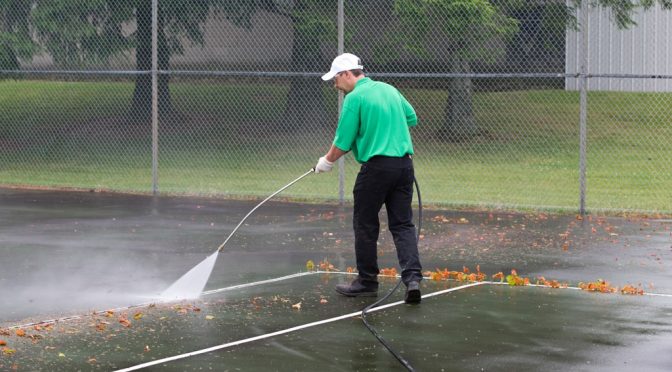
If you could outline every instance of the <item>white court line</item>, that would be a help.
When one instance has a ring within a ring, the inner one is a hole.
[[[529,284],[524,286],[518,286],[521,287],[532,287],[543,288],[560,289],[564,289],[579,290],[587,292],[595,292],[593,291],[586,291],[581,288],[577,287],[569,287],[571,286],[555,288],[546,285],[536,284]],[[668,297],[672,298],[672,294],[656,293],[651,293],[645,292],[641,295],[645,296]],[[509,286],[507,282],[500,282],[484,281],[483,283],[494,285],[505,285]],[[638,295],[634,295],[628,294],[627,296],[640,296]]]
[[[140,308],[148,307],[158,302],[147,302],[138,304],[93,312],[85,315],[75,315],[53,319],[45,320],[7,327],[10,330],[26,328],[38,325],[45,325],[68,321],[81,319],[87,316],[94,315],[100,315],[104,314],[108,311],[116,312]],[[209,295],[222,292],[249,287],[276,282],[309,275],[322,274],[331,274],[356,275],[358,273],[353,273],[338,271],[311,271],[309,272],[303,272],[270,279],[211,290],[202,292],[202,295]],[[643,295],[648,296],[672,298],[672,294],[652,293],[645,292]],[[485,281],[479,283],[498,285],[509,285],[505,282],[499,282]],[[552,288],[547,286],[534,284],[529,284],[528,287],[537,287]],[[581,290],[581,288],[573,287],[553,288],[556,289],[566,289]],[[455,281],[453,278],[446,281]],[[393,277],[387,276],[379,275],[382,277]],[[425,277],[428,281],[430,278]],[[399,278],[398,274],[395,278]]]
[[[172,301],[160,301],[156,301],[148,302],[132,305],[97,311],[84,315],[75,315],[53,319],[45,320],[7,327],[10,330],[19,329],[31,327],[37,325],[46,325],[73,320],[77,320],[92,315],[101,315],[106,313],[109,311],[116,312],[140,308],[148,307],[157,303],[161,303],[180,302],[180,300]],[[202,292],[202,295],[208,295],[231,290],[249,287],[276,282],[303,276],[316,274],[321,272],[301,272],[280,277],[254,282],[236,285]]]
[[[579,290],[583,290],[582,288],[569,286],[565,287],[554,288],[546,285],[538,284],[529,284],[521,287],[538,287],[542,288],[563,289]],[[647,296],[662,297],[668,297],[672,298],[672,294],[658,293],[653,293],[645,292],[641,295]],[[357,273],[353,273],[337,271],[316,271],[316,273],[329,273],[336,274],[357,275]],[[481,283],[493,285],[508,285],[507,282],[482,281]],[[392,276],[378,275],[381,277],[393,277],[400,278],[400,275]],[[452,279],[447,279],[444,281],[456,281],[458,280]],[[426,280],[432,280],[431,278],[427,277],[422,277]],[[585,292],[591,292],[590,290]]]
[[[231,347],[281,335],[316,326],[362,315],[362,310],[323,320],[305,324],[266,334],[227,343],[191,352],[173,356],[133,366],[124,369],[116,370],[120,372],[132,371],[185,358]],[[423,299],[471,287],[487,284],[486,282],[476,282],[461,286],[435,292],[422,296]],[[372,309],[366,313],[369,313],[404,304],[404,300],[386,304]]]
[[[300,277],[308,275],[313,275],[321,272],[301,272],[299,273],[293,274],[281,277],[249,283],[211,290],[202,292],[202,295],[207,295],[238,289],[265,284],[282,281],[293,278]]]

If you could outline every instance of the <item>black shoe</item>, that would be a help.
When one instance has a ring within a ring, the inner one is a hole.
[[[404,301],[408,304],[416,304],[421,302],[421,292],[419,286],[419,282],[415,281],[412,281],[407,284],[407,288]]]
[[[341,294],[350,297],[377,297],[378,283],[374,282],[371,284],[363,284],[361,279],[357,278],[350,284],[338,284],[335,288],[336,291]]]

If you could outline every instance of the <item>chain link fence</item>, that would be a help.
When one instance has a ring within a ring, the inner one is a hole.
[[[418,111],[419,124],[413,131],[416,171],[425,202],[438,205],[568,210],[671,212],[672,117],[670,13],[661,2],[649,8],[603,7],[571,1],[333,0],[147,0],[143,1],[11,0],[0,3],[0,184],[7,186],[99,189],[129,192],[235,197],[264,197],[312,167],[330,145],[338,120],[339,98],[335,88],[319,79],[341,49],[359,55],[369,77],[396,85]],[[340,172],[311,176],[283,194],[299,200],[347,200],[359,165],[348,155]]]

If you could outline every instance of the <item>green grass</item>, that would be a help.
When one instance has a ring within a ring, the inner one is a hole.
[[[413,132],[416,149],[416,173],[425,203],[449,205],[572,210],[578,209],[579,118],[578,93],[555,90],[477,93],[474,97],[474,111],[483,136],[467,143],[448,143],[437,138],[438,129],[443,125],[446,91],[427,89],[403,89],[405,95],[416,107],[421,123]],[[283,116],[288,86],[281,84],[178,82],[170,86],[174,107],[180,114],[161,124],[160,132],[159,189],[165,193],[228,196],[265,196],[306,171],[326,150],[332,138],[336,117],[336,94],[325,85],[328,125],[310,125],[289,134],[277,128],[288,120]],[[139,123],[128,111],[133,92],[132,82],[77,82],[0,80],[0,184],[151,192],[151,135],[148,123]],[[671,94],[596,92],[589,93],[587,206],[591,210],[613,210],[672,211],[672,147],[672,115]],[[310,177],[285,192],[287,196],[306,200],[333,199],[338,196],[338,176],[334,173]],[[346,160],[346,198],[350,197],[357,166],[349,155]]]

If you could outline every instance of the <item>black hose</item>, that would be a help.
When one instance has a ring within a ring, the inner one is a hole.
[[[400,278],[396,285],[382,298],[364,308],[362,311],[361,317],[364,324],[367,328],[390,353],[409,371],[415,371],[408,361],[405,359],[388,344],[377,331],[374,327],[370,325],[366,318],[367,312],[378,306],[389,298],[400,286],[403,280]],[[414,176],[414,183],[416,188],[418,201],[418,213],[417,240],[417,244],[419,245],[420,236],[422,224],[422,207],[421,196],[419,186],[417,180]],[[403,267],[402,274],[404,269]]]

